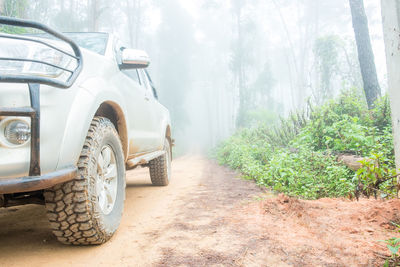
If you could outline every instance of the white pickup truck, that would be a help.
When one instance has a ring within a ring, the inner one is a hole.
[[[44,25],[35,22],[4,17],[0,17],[0,25],[9,33],[0,33],[0,208],[26,204],[45,204],[53,233],[61,243],[79,245],[101,244],[109,240],[119,226],[125,197],[125,171],[140,165],[149,167],[152,185],[167,186],[170,179],[171,151],[172,143],[169,111],[157,101],[157,93],[145,68],[151,63],[145,52],[124,47],[115,37],[106,33],[59,33]],[[9,27],[32,28],[45,34],[10,34]]]

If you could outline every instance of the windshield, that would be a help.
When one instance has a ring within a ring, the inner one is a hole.
[[[101,55],[104,55],[106,50],[108,40],[109,36],[108,33],[64,33],[64,34],[75,42],[77,43],[77,45],[81,47],[92,51]]]
[[[101,55],[104,55],[106,50],[109,34],[107,33],[99,33],[85,32],[82,32],[78,33],[62,33],[66,36],[71,39],[79,46]],[[56,38],[51,36],[47,34],[32,34],[35,36],[57,40]]]

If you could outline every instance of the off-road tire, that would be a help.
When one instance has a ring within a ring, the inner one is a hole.
[[[171,147],[170,142],[168,138],[166,138],[165,141],[164,148],[165,154],[157,158],[150,161],[149,164],[150,175],[152,184],[156,186],[166,186],[169,184],[171,173]]]
[[[78,176],[73,180],[56,186],[50,189],[45,191],[44,195],[46,204],[47,214],[49,220],[54,234],[59,241],[65,244],[82,245],[92,245],[104,243],[110,239],[119,226],[122,214],[125,197],[125,172],[123,151],[120,139],[114,126],[108,119],[101,117],[95,117],[92,122],[85,141],[78,163]],[[102,212],[98,202],[98,197],[96,193],[97,161],[99,153],[104,145],[108,146],[113,150],[114,154],[117,171],[117,193],[114,204],[110,213],[106,215]]]

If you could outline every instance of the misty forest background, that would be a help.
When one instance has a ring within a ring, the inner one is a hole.
[[[348,0],[272,0],[268,1],[254,0],[202,0],[196,1],[174,0],[86,0],[2,0],[2,15],[30,19],[42,22],[62,31],[101,31],[113,33],[132,47],[146,50],[152,58],[150,72],[159,92],[160,100],[171,111],[177,153],[206,151],[231,135],[239,128],[255,126],[260,123],[273,124],[280,117],[286,117],[291,111],[301,109],[309,103],[320,105],[339,94],[342,89],[354,88],[362,94],[362,81]],[[385,92],[387,86],[383,40],[379,1],[365,0],[364,4],[368,18],[371,38],[381,89]]]

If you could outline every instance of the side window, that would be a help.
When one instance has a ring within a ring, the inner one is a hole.
[[[146,90],[147,90],[154,96],[151,85],[143,69],[139,69],[141,70],[137,70],[139,71],[140,79],[142,86],[146,88]]]
[[[139,84],[140,84],[140,81],[137,70],[135,69],[125,69],[127,70],[122,70],[122,72],[135,81]]]
[[[152,91],[155,98],[158,99],[158,96],[157,91],[151,78],[147,70],[144,70],[145,73],[147,77]]]

